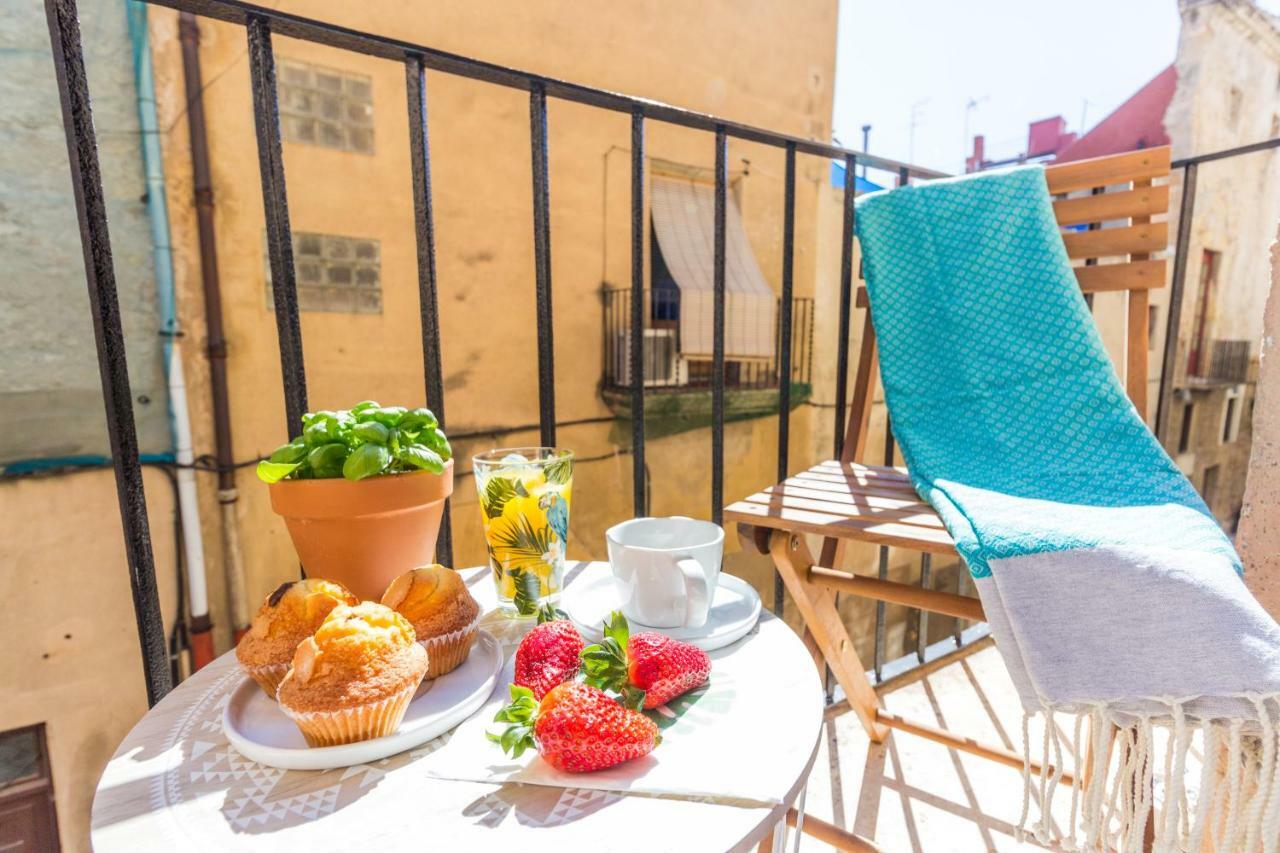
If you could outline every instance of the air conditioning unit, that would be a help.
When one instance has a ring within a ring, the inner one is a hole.
[[[687,364],[677,351],[676,329],[643,329],[642,356],[644,367],[644,383],[646,387],[687,385]],[[615,335],[614,363],[618,365],[619,385],[631,386],[630,362],[631,330],[627,329]]]

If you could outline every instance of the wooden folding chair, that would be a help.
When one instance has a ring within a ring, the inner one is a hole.
[[[858,287],[856,305],[864,311],[862,339],[841,459],[826,461],[724,508],[724,520],[737,523],[743,540],[771,556],[811,635],[872,741],[880,742],[895,728],[1020,769],[1024,758],[1014,752],[884,712],[835,604],[836,591],[964,619],[984,621],[983,605],[975,598],[841,571],[845,544],[855,541],[909,549],[926,554],[957,555],[953,542],[935,511],[917,495],[904,468],[863,464],[877,371],[876,342],[864,287]],[[1084,294],[1127,290],[1127,348],[1123,372],[1128,395],[1143,418],[1147,411],[1149,290],[1165,285],[1167,261],[1150,256],[1167,246],[1167,223],[1151,219],[1168,211],[1169,186],[1153,183],[1170,175],[1169,147],[1161,147],[1048,167],[1044,171],[1054,207],[1069,257],[1085,262],[1075,270]],[[816,534],[824,538],[820,559],[814,560],[802,534]]]

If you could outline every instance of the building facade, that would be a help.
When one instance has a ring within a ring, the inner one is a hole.
[[[404,66],[280,38],[275,40],[285,164],[297,267],[310,408],[340,408],[363,399],[433,406],[424,396]],[[692,6],[658,0],[588,14],[568,2],[356,5],[328,1],[283,3],[283,10],[805,137],[830,139],[837,6],[834,0]],[[23,685],[0,706],[0,732],[39,732],[64,850],[87,850],[89,807],[99,770],[145,706],[112,473],[66,460],[52,472],[13,464],[0,484],[0,562],[23,570],[6,574],[3,616],[25,639],[0,656],[3,683]],[[287,440],[243,29],[200,19],[197,31],[168,9],[145,10],[174,288],[195,453],[205,468],[217,445],[211,396],[205,281],[210,257],[201,255],[199,211],[211,213],[224,328],[230,434],[236,463],[248,463]],[[486,558],[468,457],[489,447],[536,444],[538,411],[528,101],[522,93],[431,72],[427,77],[447,428],[459,461],[452,524],[456,565],[476,565]],[[631,514],[630,424],[602,393],[605,363],[617,342],[606,335],[601,292],[630,285],[628,116],[554,101],[549,106],[551,220],[558,442],[578,452],[570,556],[603,558],[605,527]],[[297,573],[297,557],[249,463],[226,485],[208,470],[197,473],[198,509],[215,646],[223,652],[269,590]],[[138,156],[137,96],[123,2],[81,8],[103,165],[118,137],[134,154],[119,167],[132,212],[112,213],[118,260],[141,284],[125,308],[154,321],[156,279],[144,215],[147,165]],[[828,390],[791,416],[792,465],[804,468],[831,442],[829,420],[836,325],[840,211],[829,184],[830,162],[801,155],[797,168],[795,293],[814,302],[812,338],[825,348],[808,359]],[[745,309],[731,361],[743,376],[765,361],[781,278],[784,152],[734,141],[728,146],[733,214],[749,273],[756,307]],[[708,516],[710,509],[709,431],[695,420],[682,430],[654,436],[647,446],[651,513]],[[40,84],[43,134],[31,151],[53,161],[47,193],[71,205],[44,15],[33,7],[21,14],[31,60],[8,79],[16,86]],[[676,182],[697,196],[712,178],[713,137],[650,123],[646,212],[665,196],[655,183]],[[746,494],[775,479],[777,418],[766,402],[725,427],[726,497]],[[148,467],[146,484],[162,599],[177,611],[178,546],[171,535],[176,510],[164,466]],[[183,36],[198,58],[210,184],[196,192]],[[32,263],[55,264],[82,302],[85,295],[73,215],[59,227],[46,227],[48,250]],[[730,553],[728,569],[753,580],[770,602],[772,582],[768,561]],[[704,355],[691,339],[703,328],[683,320],[682,369],[697,376]],[[56,314],[34,310],[3,318],[40,335],[56,324]],[[101,396],[91,392],[68,413],[102,422]],[[4,447],[6,463],[40,461],[47,448]],[[153,359],[157,406],[165,403],[158,347],[130,365]],[[95,383],[92,337],[81,330],[81,365]],[[139,262],[130,261],[126,215],[140,223]],[[162,463],[173,450],[161,415],[154,449]],[[689,315],[688,271],[674,270]],[[127,329],[132,339],[154,342],[152,331]],[[82,304],[64,313],[87,325]],[[30,278],[7,285],[29,294]],[[706,389],[689,388],[692,407]],[[24,389],[8,379],[0,393]],[[16,176],[6,160],[4,186]]]
[[[1252,437],[1252,421],[1264,308],[1269,286],[1269,249],[1280,212],[1280,154],[1275,149],[1200,165],[1187,258],[1187,278],[1175,364],[1174,397],[1165,447],[1197,486],[1223,526],[1233,532],[1240,516]],[[1178,84],[1164,118],[1175,158],[1221,150],[1280,136],[1280,20],[1243,0],[1185,0],[1180,5],[1183,20],[1176,63]],[[1152,303],[1159,308],[1158,325],[1163,326],[1167,295]]]

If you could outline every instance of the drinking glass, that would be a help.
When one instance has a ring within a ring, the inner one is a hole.
[[[563,579],[573,475],[573,452],[564,449],[542,447],[496,449],[474,456],[472,460],[491,572],[496,585],[500,608],[511,615],[533,616],[544,602],[558,601]]]

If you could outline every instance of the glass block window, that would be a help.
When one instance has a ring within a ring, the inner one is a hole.
[[[373,314],[381,313],[380,242],[374,239],[301,232],[293,232],[293,244],[299,306],[301,310]],[[267,304],[272,305],[270,265],[264,249],[264,262],[267,268]]]
[[[292,141],[367,154],[374,153],[371,79],[366,76],[288,60],[281,60],[279,77],[279,98],[283,139]]]

